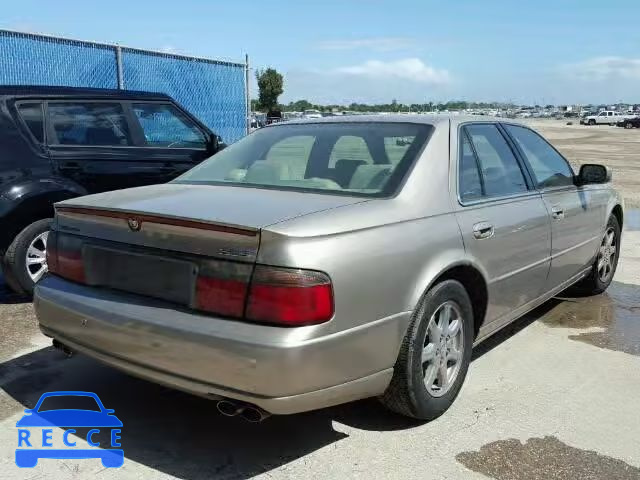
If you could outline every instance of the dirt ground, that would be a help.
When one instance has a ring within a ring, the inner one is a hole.
[[[540,119],[526,122],[542,134],[569,159],[577,172],[580,164],[587,163],[600,163],[610,167],[613,171],[613,185],[624,195],[626,207],[640,207],[640,129],[633,129],[629,130],[607,125],[587,126],[579,125],[576,119],[571,119],[574,125],[566,125],[569,120],[562,120]]]

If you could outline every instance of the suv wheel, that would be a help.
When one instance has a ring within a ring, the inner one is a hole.
[[[46,247],[51,219],[43,219],[32,223],[25,228],[16,236],[4,255],[3,268],[8,286],[18,293],[32,294],[35,285],[44,275],[48,270],[46,260]]]
[[[594,119],[590,119],[588,122],[588,125],[593,126],[597,123],[595,121]]]
[[[627,122],[624,123],[624,128],[628,129],[632,129],[633,127],[632,123],[627,121]]]
[[[403,415],[423,420],[432,420],[443,414],[452,404],[457,396],[466,376],[471,357],[473,340],[473,313],[470,299],[464,287],[457,280],[446,280],[436,285],[428,291],[414,313],[414,317],[403,342],[390,384],[380,400],[388,408]]]

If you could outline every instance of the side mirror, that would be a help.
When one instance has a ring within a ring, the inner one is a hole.
[[[223,149],[227,146],[223,141],[221,137],[215,133],[211,133],[208,137],[207,146],[208,151],[212,155]]]
[[[217,151],[219,151],[224,149],[228,146],[227,145],[223,140],[221,136],[217,135],[216,134],[217,146]]]
[[[585,164],[580,167],[580,170],[578,176],[578,182],[580,185],[593,184],[601,184],[610,182],[612,177],[612,173],[609,167],[597,164]]]

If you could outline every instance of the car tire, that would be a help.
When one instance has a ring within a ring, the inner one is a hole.
[[[33,291],[35,284],[47,270],[45,255],[46,253],[46,234],[50,228],[51,219],[42,219],[32,223],[23,229],[14,239],[4,254],[3,263],[3,271],[8,286],[17,293],[31,295]],[[42,262],[27,265],[27,256],[38,260],[42,259]],[[40,252],[37,256],[30,253],[35,251]],[[45,271],[36,270],[37,267],[41,267]],[[29,247],[34,247],[31,251]]]
[[[624,124],[624,128],[627,129],[632,129],[633,127],[632,123],[630,122],[625,122]]]
[[[461,283],[455,280],[445,280],[435,285],[425,294],[413,315],[411,323],[403,340],[395,367],[392,379],[380,400],[389,409],[402,415],[422,420],[432,420],[443,414],[452,404],[457,396],[464,381],[471,358],[474,335],[473,310],[469,296]],[[445,310],[450,309],[449,333],[453,331],[456,320],[460,332],[449,336],[455,340],[450,346],[446,340],[440,342],[435,334],[444,320]],[[447,359],[446,375],[450,375],[450,381],[443,382],[444,390],[438,384],[441,370],[436,365],[445,365],[440,361],[451,351],[456,350],[453,343],[457,343],[459,357],[458,362],[450,366]],[[434,356],[432,361],[423,359]],[[437,372],[434,379],[434,368]]]
[[[591,119],[588,121],[588,125],[593,126],[596,124],[595,120]]]
[[[603,238],[589,275],[575,285],[575,292],[584,295],[596,295],[605,291],[611,283],[616,271],[620,252],[620,247],[621,229],[617,218],[612,214],[608,221]],[[612,242],[608,247],[612,245],[615,249],[613,255],[610,255],[611,249],[606,247],[609,242],[608,237],[611,233],[614,235]],[[604,276],[602,273],[608,264],[609,269]],[[604,265],[600,265],[604,257],[608,258]]]

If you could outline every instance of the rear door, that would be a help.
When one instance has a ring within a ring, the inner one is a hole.
[[[575,186],[574,173],[566,159],[535,131],[520,125],[505,125],[505,129],[513,139],[516,146],[525,159],[537,188],[541,191],[544,201],[551,215],[552,243],[552,255],[551,270],[547,284],[547,289],[557,287],[582,271],[592,260],[599,245],[605,221],[607,196],[605,191],[600,185]]]
[[[457,159],[458,191],[458,202],[456,214],[462,233],[466,250],[483,266],[488,277],[489,303],[486,323],[496,322],[489,329],[497,328],[513,318],[514,311],[535,299],[543,292],[549,269],[551,243],[549,217],[540,193],[533,189],[528,175],[499,126],[493,123],[466,123],[458,128],[458,155]]]
[[[147,161],[154,161],[162,164],[163,183],[169,181],[188,170],[209,156],[208,143],[211,134],[186,113],[170,102],[130,102],[133,121],[132,128],[134,134],[139,140],[141,151]]]
[[[163,182],[167,176],[162,172],[165,166],[156,160],[148,158],[136,144],[125,105],[117,100],[51,100],[46,103],[46,118],[47,140],[50,156],[58,173],[75,181],[87,189],[90,193],[94,193]]]

